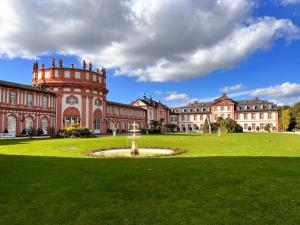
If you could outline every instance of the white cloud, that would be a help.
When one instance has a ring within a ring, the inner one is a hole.
[[[281,105],[284,104],[292,104],[298,101],[300,101],[300,84],[296,83],[285,82],[280,85],[272,86],[265,88],[257,89],[253,91],[250,95],[253,96],[261,97],[265,97],[276,103]]]
[[[162,95],[164,93],[161,91],[157,90],[153,92],[157,95]]]
[[[281,2],[283,5],[287,5],[300,3],[300,0],[281,0]]]
[[[172,93],[171,93],[167,96],[165,98],[166,101],[172,101],[183,102],[185,103],[189,101],[189,97],[187,94],[183,93],[180,93],[174,92]]]
[[[220,89],[221,92],[229,94],[227,93],[230,93],[240,91],[244,89],[245,89],[245,85],[244,87],[242,84],[239,84],[231,86],[226,86]]]
[[[74,0],[49,0],[45,1],[35,0],[8,0],[0,6],[0,56],[30,58],[55,52],[74,55],[81,57],[96,64],[116,69],[116,75],[124,75],[131,76],[143,81],[178,81],[206,75],[213,71],[230,68],[256,51],[269,48],[273,40],[280,38],[292,40],[298,37],[299,29],[289,20],[266,17],[253,17],[252,13],[255,5],[254,0],[204,0],[200,1],[186,0]]]

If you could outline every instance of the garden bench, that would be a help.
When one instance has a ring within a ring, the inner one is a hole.
[[[15,135],[8,133],[0,133],[0,139],[6,139],[15,138]]]

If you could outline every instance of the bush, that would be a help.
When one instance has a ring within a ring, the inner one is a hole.
[[[167,124],[166,127],[168,130],[168,131],[173,132],[175,132],[175,128],[176,128],[178,127],[174,124]]]
[[[162,131],[158,128],[154,129],[154,128],[147,129],[143,128],[142,130],[141,128],[141,134],[147,134],[147,130],[148,132],[148,134],[160,134],[161,132]]]
[[[261,130],[260,129],[257,125],[256,130],[257,131]]]
[[[44,133],[42,129],[40,128],[38,128],[36,132],[37,137],[38,136],[42,136]]]
[[[58,136],[63,137],[71,137],[75,138],[84,137],[90,137],[91,135],[91,133],[88,128],[80,128],[80,126],[76,124],[74,124],[65,129],[60,129],[58,132]]]
[[[271,123],[270,125],[269,123],[265,125],[264,130],[268,132],[272,131],[271,130]]]
[[[24,136],[26,135],[26,129],[23,129],[21,134]]]
[[[248,126],[248,131],[251,131],[251,126]]]
[[[29,127],[31,128],[26,129],[26,135],[30,137],[32,137],[36,135],[36,131],[33,127]]]
[[[47,130],[48,135],[53,138],[54,136],[55,138],[55,128],[51,127],[48,127]]]
[[[243,128],[235,121],[229,118],[223,119],[222,117],[218,117],[220,118],[217,118],[217,122],[215,124],[212,129],[215,131],[219,129],[220,129],[222,133],[239,133],[243,132]]]
[[[9,133],[7,128],[6,128],[3,133]]]

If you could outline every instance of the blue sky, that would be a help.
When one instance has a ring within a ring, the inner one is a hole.
[[[98,17],[90,18],[101,32],[93,34],[94,38],[87,36],[81,37],[80,31],[72,30],[71,35],[60,28],[61,39],[51,39],[49,31],[40,28],[41,24],[19,17],[13,14],[26,4],[30,5],[38,1],[19,1],[13,0],[6,6],[0,6],[0,12],[5,12],[6,16],[0,16],[0,23],[10,27],[13,19],[17,20],[13,25],[21,23],[18,32],[12,31],[8,28],[0,28],[3,38],[0,34],[0,79],[16,82],[30,84],[32,63],[36,56],[40,64],[50,65],[52,56],[63,56],[64,65],[68,66],[72,63],[80,67],[80,59],[91,60],[95,65],[108,67],[108,73],[107,86],[110,92],[108,96],[109,100],[127,103],[146,94],[171,106],[183,105],[192,100],[210,101],[225,91],[237,99],[252,98],[256,96],[274,101],[279,104],[291,104],[300,100],[300,42],[299,38],[300,18],[300,3],[276,0],[271,1],[258,1],[238,0],[237,9],[228,8],[225,4],[230,4],[230,0],[224,0],[224,6],[215,6],[210,3],[198,5],[195,1],[185,1],[190,3],[177,8],[175,3],[166,7],[174,7],[174,15],[166,15],[165,11],[161,12],[156,9],[159,5],[159,1],[144,1],[132,0],[130,10],[134,11],[134,19],[129,23],[144,25],[140,31],[122,18],[106,20],[100,16],[99,20],[104,20],[103,24],[98,25]],[[214,26],[219,26],[221,20],[202,24],[195,22],[192,27],[196,31],[184,30],[183,25],[189,26],[190,17],[183,22],[177,21],[173,22],[173,16],[181,15],[181,8],[190,9],[196,8],[204,13],[209,12],[217,17],[224,14],[224,18],[231,18],[230,22],[221,24],[220,34],[216,31],[212,31]],[[123,10],[116,0],[113,6],[106,2],[103,6],[119,10]],[[52,24],[59,23],[59,19],[54,19],[45,28],[51,28]],[[85,24],[86,32],[94,32],[95,26],[90,28]],[[87,18],[79,15],[79,22],[86,22]],[[248,28],[252,31],[256,29],[261,29],[254,34],[248,33]],[[213,58],[219,54],[219,48],[225,49],[219,57]],[[140,39],[130,35],[135,32],[140,35]],[[143,36],[146,29],[152,36]],[[115,32],[120,30],[128,39]],[[239,13],[246,6],[250,6],[245,12]],[[143,5],[148,3],[151,7],[151,11]],[[156,24],[166,24],[166,27],[160,27]],[[177,37],[181,30],[183,38]],[[170,31],[164,34],[160,29]],[[194,50],[199,53],[196,59]],[[233,16],[227,14],[231,9]],[[41,36],[37,31],[46,33]],[[48,7],[53,7],[50,0]],[[77,9],[70,8],[70,13]],[[193,62],[185,59],[193,58]],[[44,18],[53,16],[51,13]],[[247,36],[255,37],[249,40]],[[27,34],[31,31],[33,36]]]

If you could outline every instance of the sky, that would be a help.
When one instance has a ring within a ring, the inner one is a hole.
[[[91,61],[94,69],[103,67],[107,67],[107,87],[109,91],[107,98],[112,101],[129,103],[145,94],[170,106],[180,106],[192,101],[212,101],[224,92],[235,99],[251,99],[257,97],[274,102],[279,105],[292,104],[300,100],[300,0],[151,0],[32,0],[7,0],[0,4],[0,80],[31,84],[32,61],[38,60],[39,64],[50,66],[52,57],[62,57],[64,66],[69,68],[72,63],[79,68],[82,60]]]

